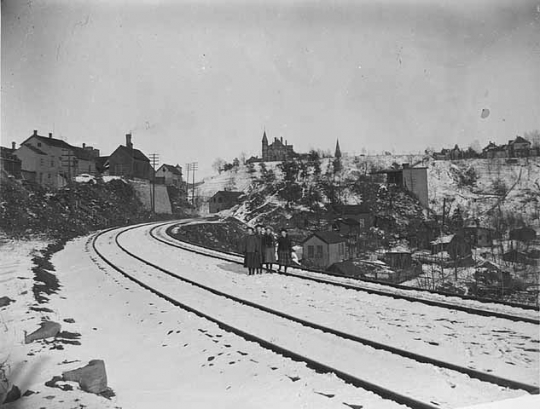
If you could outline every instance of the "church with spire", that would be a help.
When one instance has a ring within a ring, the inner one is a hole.
[[[274,140],[270,145],[265,130],[264,131],[262,141],[262,161],[266,162],[275,161],[281,161],[293,159],[293,158],[299,156],[294,152],[293,145],[288,144],[286,140],[283,143],[283,138],[274,138]]]

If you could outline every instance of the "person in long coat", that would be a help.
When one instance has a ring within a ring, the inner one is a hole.
[[[260,224],[257,224],[255,228],[255,236],[259,239],[261,248],[260,257],[260,261],[259,265],[256,270],[257,275],[258,274],[262,274],[262,270],[264,261],[263,238],[264,230],[264,226]]]
[[[281,229],[280,236],[277,240],[278,246],[278,263],[279,265],[278,272],[280,272],[283,265],[285,273],[287,270],[287,266],[291,264],[292,260],[292,244],[291,240],[288,235],[287,231],[285,229]]]
[[[262,251],[260,239],[254,234],[254,230],[251,226],[248,229],[248,235],[245,237],[243,245],[244,263],[244,267],[248,267],[248,275],[253,275],[256,270],[260,267],[261,261],[261,255]]]
[[[275,244],[276,242],[271,228],[267,227],[264,236],[263,234],[262,247],[263,257],[264,263],[266,267],[267,272],[271,271],[273,263],[276,263],[276,258],[275,254],[276,250]]]

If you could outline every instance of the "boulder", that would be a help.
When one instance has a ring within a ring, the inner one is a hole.
[[[28,344],[36,340],[49,338],[54,337],[61,331],[61,324],[51,321],[45,321],[41,323],[41,324],[39,329],[28,335],[25,335],[25,344]]]
[[[103,360],[91,360],[86,366],[73,370],[65,372],[62,375],[64,381],[78,382],[81,389],[87,392],[98,394],[102,393],[108,390],[107,383],[107,379],[104,362]]]
[[[6,296],[2,296],[1,298],[0,296],[0,308],[6,306],[7,306],[11,303],[15,301],[16,300],[10,299],[10,298]]]
[[[19,388],[15,385],[12,386],[12,387],[5,397],[3,404],[5,404],[13,402],[21,398],[21,392]]]

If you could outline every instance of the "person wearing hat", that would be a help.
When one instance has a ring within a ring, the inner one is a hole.
[[[278,271],[280,273],[282,265],[284,268],[284,272],[287,272],[287,267],[292,261],[292,244],[291,240],[288,235],[287,230],[283,228],[280,232],[280,236],[277,240],[278,248],[278,262],[279,266]]]
[[[252,227],[248,227],[248,235],[245,237],[243,245],[244,263],[244,267],[248,267],[248,275],[253,275],[260,266],[261,254],[261,243],[260,239],[254,234],[254,230]]]
[[[276,258],[275,254],[276,250],[275,243],[275,239],[271,227],[267,227],[265,233],[262,237],[262,248],[263,260],[266,267],[266,271],[270,272],[272,268],[272,264],[276,262]]]

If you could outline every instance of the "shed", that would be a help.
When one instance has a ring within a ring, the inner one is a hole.
[[[403,246],[398,246],[387,251],[384,255],[384,260],[386,264],[392,268],[402,269],[406,269],[412,267],[412,252],[407,248]]]
[[[345,247],[346,239],[335,231],[325,231],[323,232],[317,232],[312,234],[302,243],[303,251],[303,262],[308,265],[315,266],[321,268],[326,268],[334,263],[344,260],[346,257]]]
[[[529,227],[521,227],[523,228],[515,229],[510,231],[510,239],[518,241],[527,242],[531,241],[535,239],[537,235],[535,230]]]
[[[229,191],[219,191],[210,198],[209,203],[209,213],[216,213],[226,209],[229,209],[238,204],[238,200],[242,193],[243,192]]]

